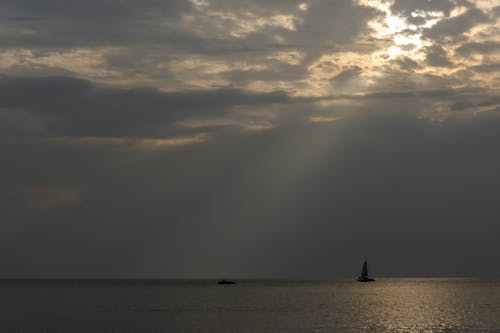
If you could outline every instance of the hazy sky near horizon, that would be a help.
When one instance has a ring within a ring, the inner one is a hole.
[[[376,276],[443,276],[500,275],[500,11],[500,0],[308,0],[190,0],[0,0],[0,253],[1,277],[343,277],[357,275],[367,254]]]

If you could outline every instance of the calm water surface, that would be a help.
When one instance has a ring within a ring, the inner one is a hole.
[[[372,284],[363,284],[352,281],[295,282],[285,281],[239,281],[238,285],[217,286],[214,281],[62,281],[58,282],[36,281],[0,281],[0,332],[33,332],[62,333],[95,332],[99,333],[166,332],[495,332],[500,333],[500,280],[454,279],[381,279]]]

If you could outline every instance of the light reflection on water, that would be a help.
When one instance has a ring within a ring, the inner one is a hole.
[[[352,281],[297,282],[283,281],[240,281],[236,286],[218,286],[212,281],[159,281],[107,282],[103,281],[63,283],[48,282],[0,283],[0,331],[37,332],[131,332],[354,332],[491,332],[500,333],[500,281],[464,279],[380,279],[375,283],[363,284]]]
[[[467,332],[490,331],[500,328],[497,316],[499,308],[498,300],[494,294],[500,291],[497,284],[467,280],[438,279],[434,280],[398,280],[386,280],[364,293],[362,298],[366,300],[368,306],[364,306],[363,321],[367,324],[362,328],[368,331],[401,332]]]

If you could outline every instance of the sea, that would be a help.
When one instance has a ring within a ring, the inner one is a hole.
[[[0,332],[13,333],[96,333],[229,332],[235,333],[280,332],[446,332],[500,332],[500,280],[444,278],[435,279],[391,278],[382,278],[373,283],[359,283],[353,280],[310,281],[266,280],[238,280],[236,285],[218,285],[214,280],[0,280]]]

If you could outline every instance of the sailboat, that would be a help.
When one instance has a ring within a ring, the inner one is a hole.
[[[357,278],[357,281],[360,282],[375,282],[375,279],[369,277],[368,274],[368,268],[367,259],[366,257],[363,266],[361,275]]]
[[[231,285],[236,284],[236,282],[231,280],[221,279],[223,280],[219,280],[216,282],[220,285]]]

